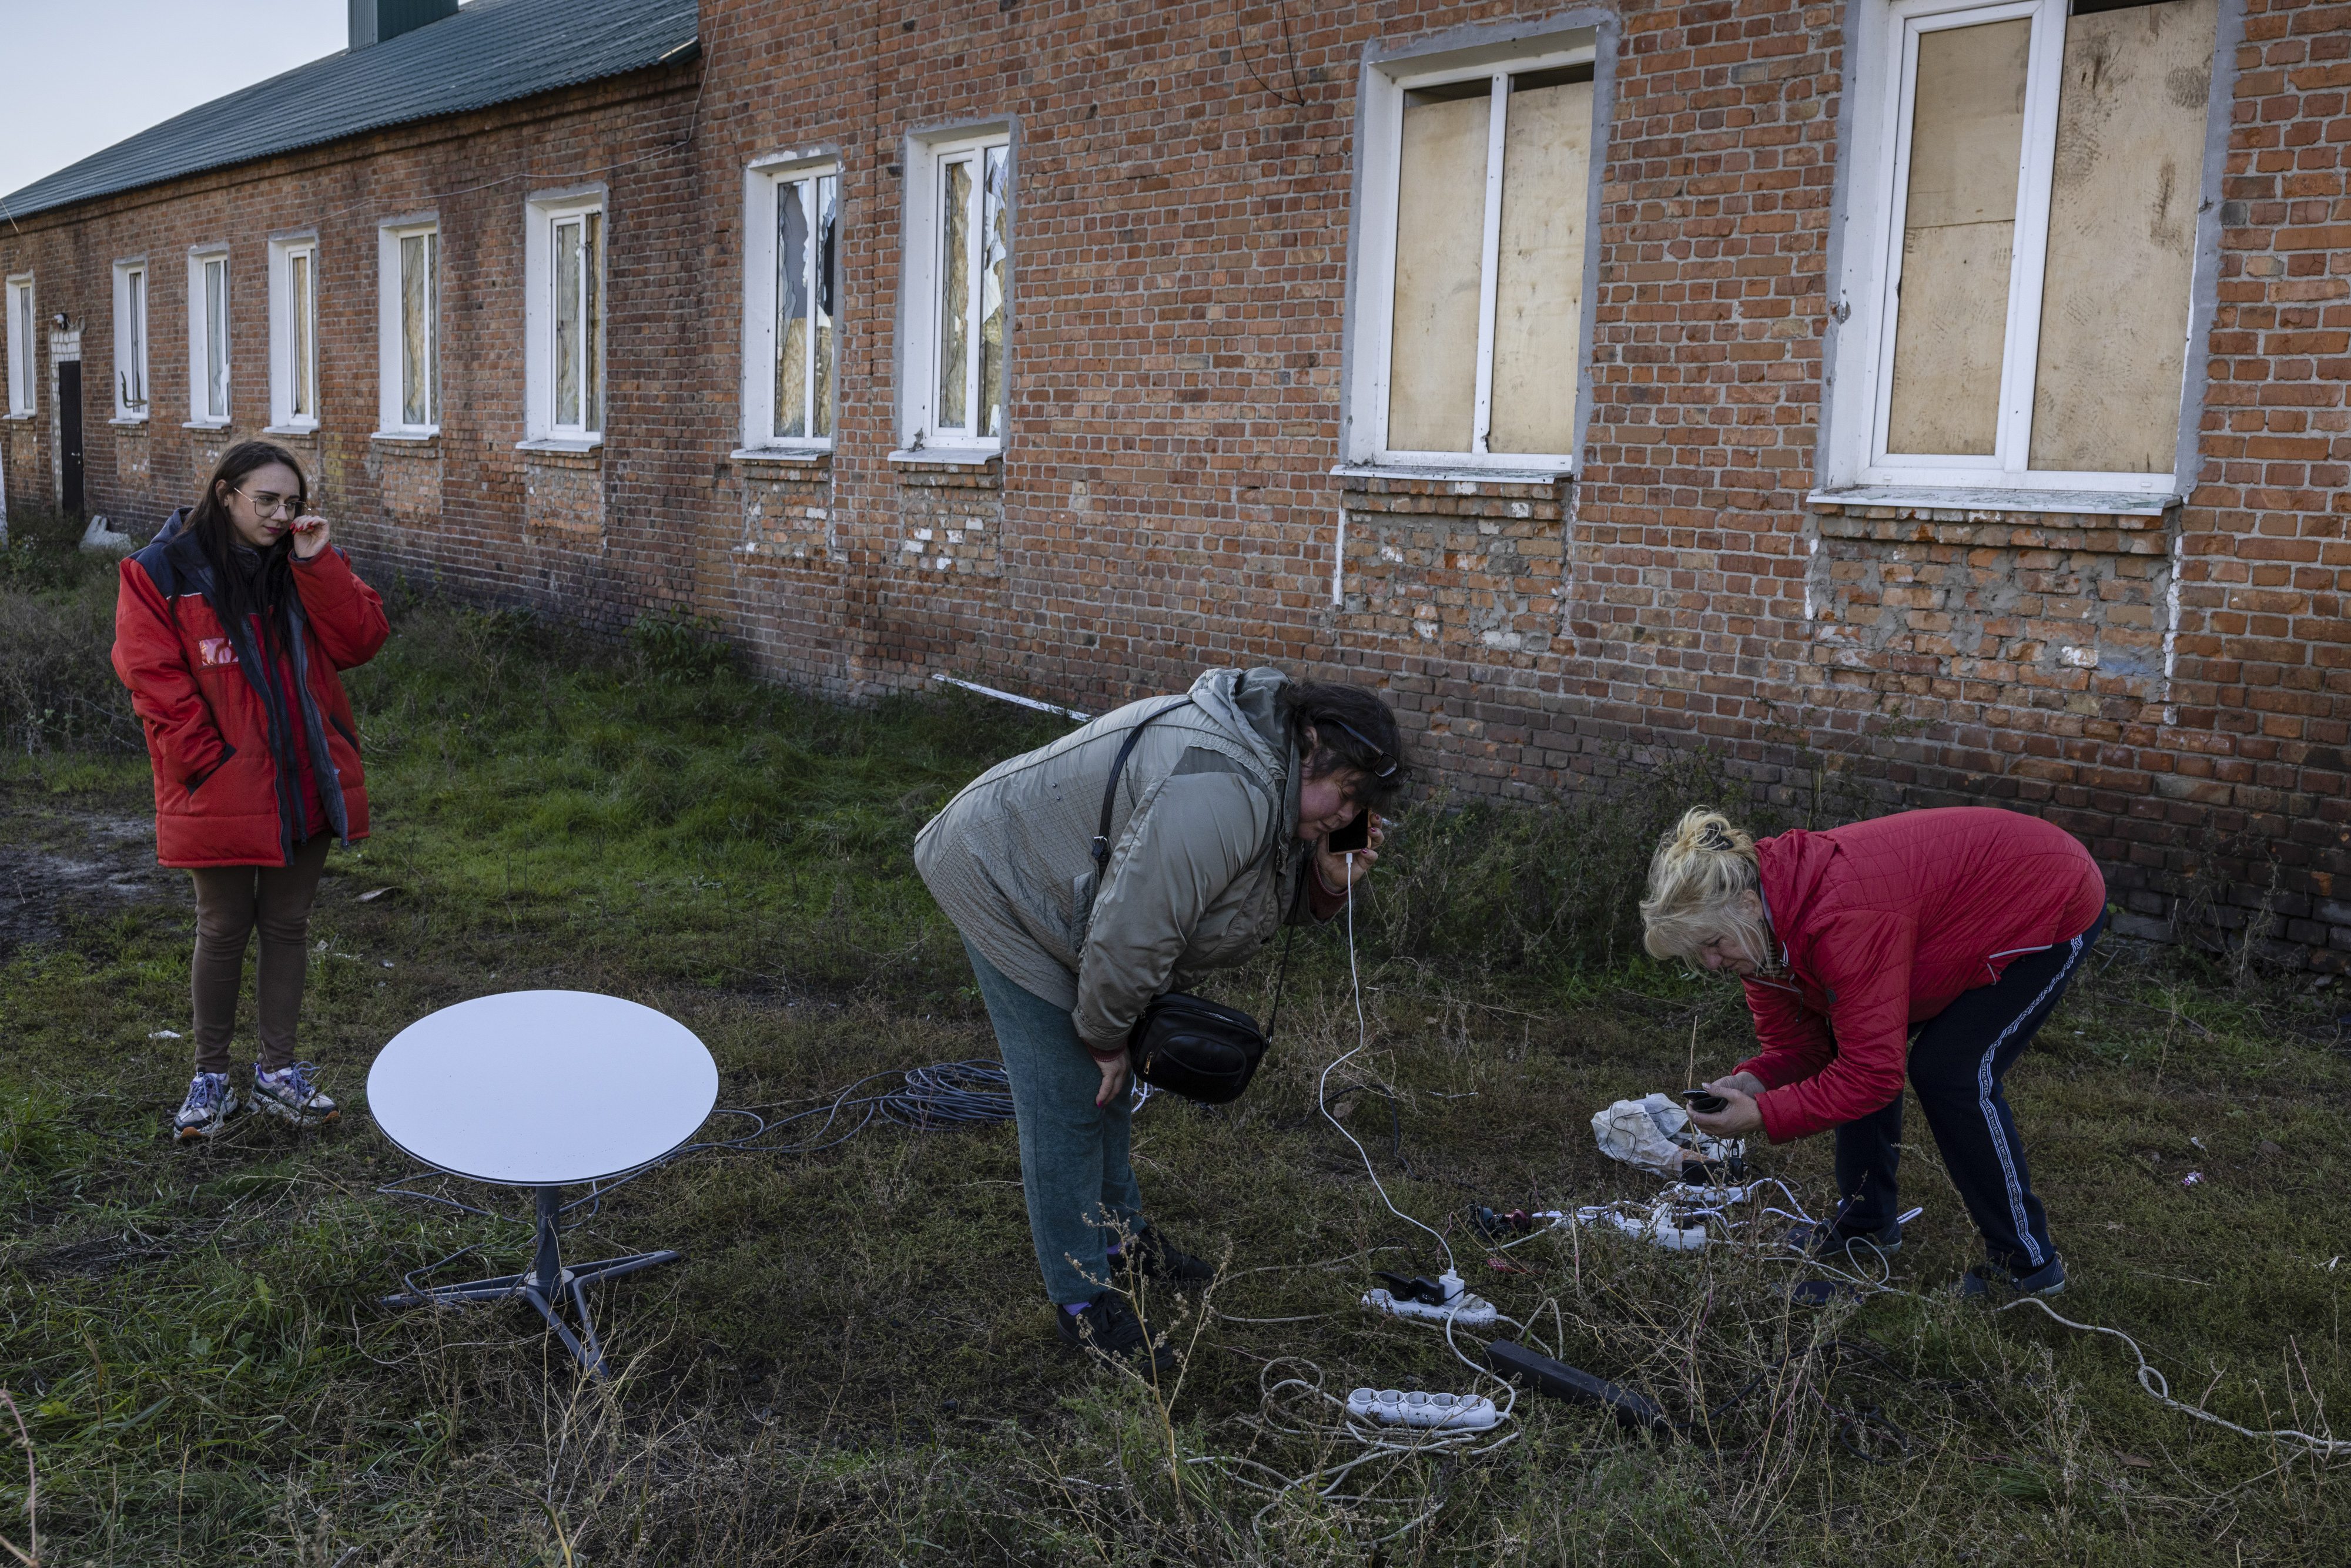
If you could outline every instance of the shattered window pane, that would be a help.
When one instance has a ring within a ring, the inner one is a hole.
[[[288,257],[289,287],[290,413],[298,420],[314,417],[311,285],[311,255],[298,251]]]
[[[555,390],[554,423],[560,427],[581,428],[581,253],[582,220],[576,219],[554,225],[554,329]]]
[[[778,437],[799,438],[809,434],[807,413],[809,395],[810,334],[810,273],[811,228],[809,206],[812,181],[779,183],[777,187],[778,225],[777,246],[778,288],[773,434]]]
[[[827,174],[815,182],[816,222],[813,246],[815,276],[811,315],[814,364],[811,417],[812,434],[831,436],[836,393],[835,308],[839,177]]]
[[[971,162],[962,160],[946,164],[943,172],[939,372],[937,424],[943,428],[967,428],[971,281],[970,212],[972,193]]]
[[[225,258],[215,258],[204,263],[206,334],[206,416],[214,419],[228,418],[228,332]]]
[[[428,235],[417,235],[400,237],[401,272],[402,424],[422,427],[431,423],[430,352],[431,314]]]
[[[585,214],[581,262],[582,285],[581,346],[584,367],[579,423],[584,430],[601,427],[601,212]]]
[[[979,275],[980,410],[983,435],[1001,439],[1004,425],[1005,276],[1008,248],[1008,147],[992,147],[983,152],[985,172]]]

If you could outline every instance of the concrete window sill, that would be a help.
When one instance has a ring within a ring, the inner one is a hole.
[[[515,450],[531,454],[576,455],[589,455],[600,452],[602,444],[601,435],[587,437],[538,438],[517,443]]]
[[[313,437],[319,434],[319,425],[315,423],[265,426],[261,434],[265,435],[298,437]]]
[[[110,419],[107,423],[111,426],[122,429],[144,429],[149,423],[145,415],[133,417],[117,417]]]
[[[980,467],[1001,461],[1004,453],[1000,447],[966,447],[938,446],[898,450],[889,453],[887,461],[894,466],[918,469],[937,466]]]
[[[428,432],[399,431],[380,431],[371,433],[369,438],[371,442],[381,443],[390,446],[417,448],[438,445],[439,433],[437,429]]]
[[[2159,517],[2183,501],[2178,494],[2010,489],[1995,487],[1919,486],[1859,486],[1813,491],[1806,497],[1807,509],[1862,511],[1885,507],[1915,510]]]
[[[233,422],[225,420],[218,421],[205,420],[184,422],[180,428],[194,431],[225,431],[232,427]]]
[[[766,465],[811,468],[828,468],[832,461],[831,449],[776,448],[745,448],[731,452],[728,459],[740,465]]]
[[[1573,476],[1569,471],[1551,469],[1530,469],[1424,467],[1395,465],[1343,464],[1331,470],[1331,476],[1341,478],[1397,480],[1445,484],[1458,487],[1455,494],[1475,494],[1479,486],[1552,486]]]

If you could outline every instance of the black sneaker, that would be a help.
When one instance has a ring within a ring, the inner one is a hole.
[[[1065,1348],[1084,1351],[1106,1362],[1115,1358],[1128,1361],[1136,1371],[1149,1375],[1173,1374],[1178,1362],[1174,1349],[1159,1340],[1114,1291],[1105,1290],[1092,1299],[1083,1312],[1073,1313],[1060,1305],[1054,1309],[1059,1335]]]
[[[1184,1289],[1195,1289],[1206,1286],[1216,1278],[1215,1267],[1168,1244],[1155,1229],[1148,1229],[1124,1244],[1118,1258],[1145,1279]]]
[[[1983,1300],[2000,1292],[2051,1298],[2064,1291],[2068,1281],[2061,1260],[2053,1256],[2050,1262],[2038,1270],[2020,1277],[2008,1268],[1994,1264],[1972,1265],[1954,1286],[1954,1293],[1963,1300]]]
[[[1785,1240],[1792,1249],[1815,1259],[1867,1260],[1873,1249],[1877,1255],[1891,1256],[1902,1248],[1900,1223],[1894,1222],[1875,1232],[1844,1223],[1844,1205],[1831,1220],[1800,1223],[1790,1231]]]

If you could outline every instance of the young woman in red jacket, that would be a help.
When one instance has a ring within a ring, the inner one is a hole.
[[[1763,1133],[1775,1144],[1836,1128],[1837,1216],[1795,1239],[1816,1254],[1843,1254],[1857,1241],[1889,1253],[1900,1247],[1896,1179],[1905,1071],[1991,1260],[1960,1281],[1962,1295],[1981,1295],[1996,1283],[2047,1296],[2066,1280],[2032,1186],[2001,1079],[2064,995],[2105,922],[2105,882],[2093,859],[2068,833],[2038,819],[1992,809],[1958,808],[1911,811],[1825,831],[1792,831],[1756,841],[1717,811],[1691,810],[1658,847],[1642,908],[1648,952],[1741,977],[1761,1050],[1706,1088],[1729,1103],[1720,1112],[1691,1116],[1700,1129],[1724,1138]]]
[[[294,1052],[304,982],[308,915],[331,840],[366,837],[367,804],[353,715],[338,673],[371,659],[389,635],[381,601],[331,544],[329,520],[308,513],[306,484],[295,457],[272,443],[245,442],[226,453],[198,506],[175,511],[153,541],[121,565],[113,662],[145,729],[153,769],[160,863],[192,870],[199,916],[192,977],[196,1073],[172,1126],[182,1141],[214,1135],[241,1103],[227,1071],[245,951],[257,925],[258,1052],[251,1103],[300,1126],[320,1125],[340,1113]]]

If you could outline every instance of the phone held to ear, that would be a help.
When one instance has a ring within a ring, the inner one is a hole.
[[[1680,1096],[1689,1110],[1701,1113],[1713,1114],[1727,1109],[1729,1103],[1724,1097],[1701,1089],[1681,1091]]]
[[[1360,812],[1350,823],[1326,835],[1326,847],[1332,852],[1343,854],[1350,852],[1368,850],[1371,816],[1368,810]]]

